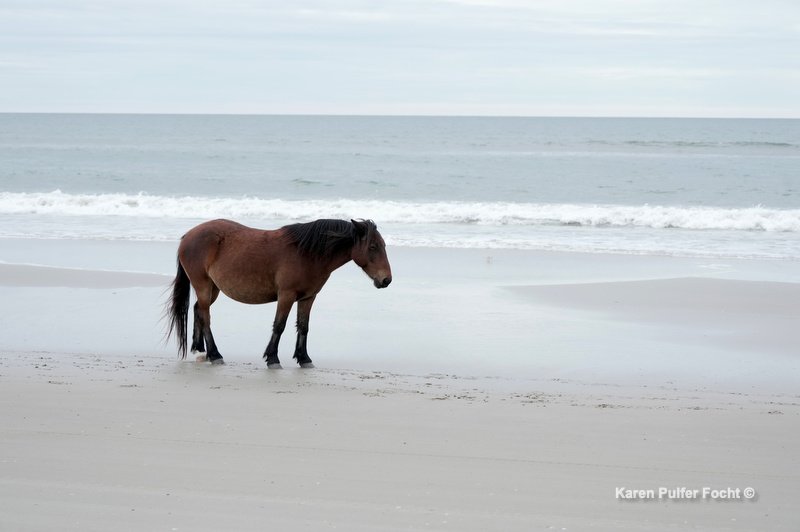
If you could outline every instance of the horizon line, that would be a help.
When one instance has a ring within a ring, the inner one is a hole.
[[[0,115],[103,115],[126,116],[227,116],[304,117],[342,117],[365,118],[483,118],[536,119],[686,119],[727,120],[798,120],[800,117],[750,116],[700,116],[678,115],[673,116],[655,115],[548,115],[522,114],[518,115],[504,114],[430,114],[366,113],[279,113],[257,112],[249,113],[227,112],[155,112],[115,111],[111,112],[103,111],[10,111],[0,110]]]

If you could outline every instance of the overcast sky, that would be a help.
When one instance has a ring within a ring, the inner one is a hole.
[[[685,116],[800,117],[800,0],[573,0],[333,0],[329,1],[163,0],[0,0],[0,111],[232,113],[514,115],[553,116]]]

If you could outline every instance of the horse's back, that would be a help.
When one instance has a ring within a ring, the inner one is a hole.
[[[191,241],[199,238],[203,238],[211,236],[215,236],[220,237],[230,233],[250,229],[249,227],[234,221],[225,219],[215,219],[200,224],[191,229],[182,237],[182,241]]]

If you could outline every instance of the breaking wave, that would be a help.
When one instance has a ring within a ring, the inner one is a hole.
[[[774,209],[758,206],[741,208],[666,206],[644,205],[640,206],[496,202],[422,202],[338,199],[293,200],[250,197],[229,198],[188,196],[184,197],[137,194],[71,194],[57,191],[43,193],[0,192],[0,214],[47,214],[63,216],[123,216],[153,218],[204,219],[222,217],[230,218],[304,221],[320,218],[372,218],[381,223],[406,224],[448,224],[538,226],[639,227],[660,229],[721,230],[787,232],[800,232],[800,209]]]

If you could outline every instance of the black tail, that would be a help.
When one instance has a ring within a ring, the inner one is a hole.
[[[179,354],[182,359],[186,359],[187,347],[188,311],[189,307],[190,289],[190,281],[183,267],[178,260],[176,276],[172,283],[172,293],[171,298],[167,302],[166,315],[168,319],[168,328],[166,338],[168,340],[174,332],[177,339]]]

